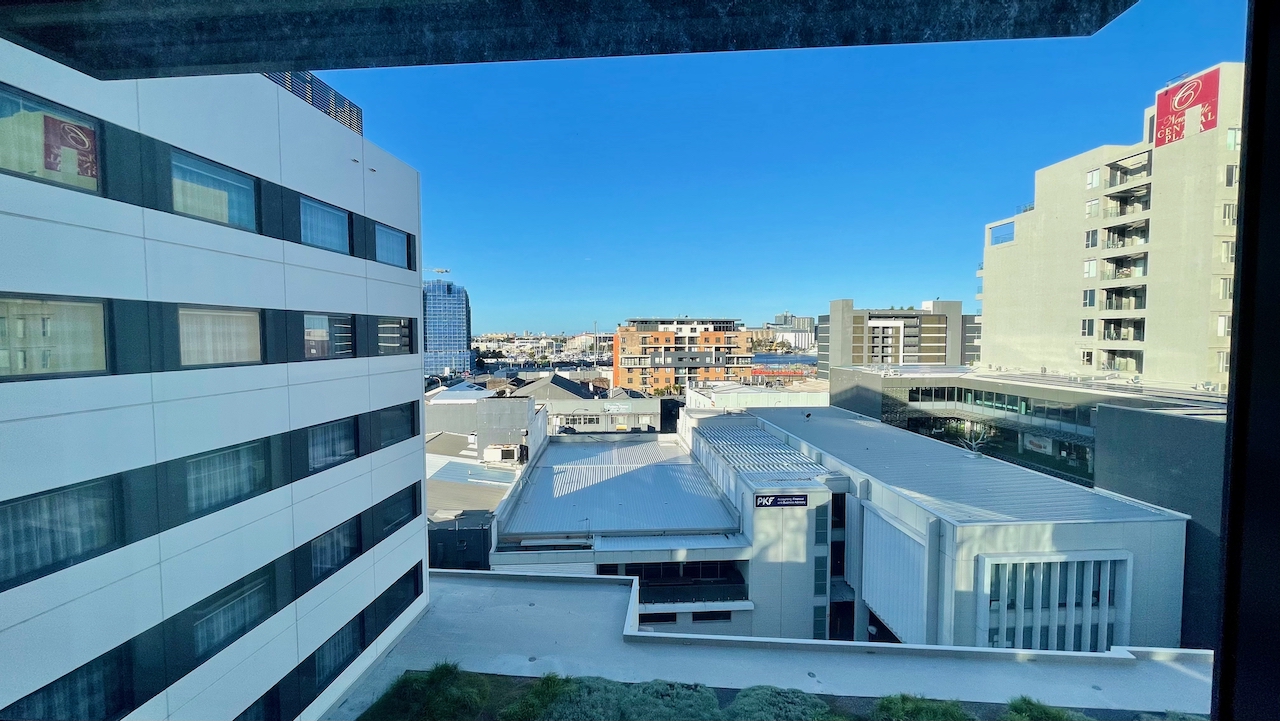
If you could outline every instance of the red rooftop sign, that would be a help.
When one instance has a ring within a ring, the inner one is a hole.
[[[1167,88],[1157,94],[1156,111],[1155,147],[1181,140],[1186,136],[1214,129],[1217,124],[1220,69],[1215,69]]]

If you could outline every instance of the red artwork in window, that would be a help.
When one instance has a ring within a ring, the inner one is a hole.
[[[70,172],[62,167],[63,157],[62,148],[69,148],[75,151],[77,160],[76,174],[83,177],[98,178],[96,134],[93,128],[44,115],[44,165],[47,170],[62,172]]]
[[[1219,83],[1220,70],[1216,69],[1173,85],[1158,93],[1156,105],[1156,126],[1154,143],[1157,147],[1182,139],[1187,135],[1211,130],[1217,126]]]

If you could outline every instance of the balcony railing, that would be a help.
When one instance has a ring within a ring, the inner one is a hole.
[[[1109,178],[1106,187],[1114,187],[1144,178],[1150,177],[1150,172],[1144,168],[1143,169],[1122,174],[1120,174],[1113,178]]]
[[[1015,210],[1015,215],[1024,213],[1029,211],[1034,210],[1035,206],[1034,202],[1029,203],[1017,206]]]
[[[644,586],[643,581],[639,591],[639,603],[677,603],[737,601],[748,600],[747,586],[743,584],[700,584],[678,585],[656,585]]]
[[[1149,210],[1148,206],[1134,204],[1132,205],[1122,205],[1103,209],[1103,217],[1108,218],[1112,218],[1135,214]]]
[[[1134,299],[1127,299],[1120,301],[1108,301],[1105,303],[1104,310],[1109,311],[1130,311],[1145,310],[1145,301],[1141,302]]]
[[[1129,329],[1104,329],[1102,332],[1102,339],[1109,341],[1144,341],[1144,331]]]
[[[1133,237],[1109,238],[1105,243],[1105,249],[1112,249],[1130,247],[1147,244],[1149,239],[1145,236],[1131,236]]]
[[[1136,267],[1131,266],[1117,268],[1104,272],[1102,280],[1118,280],[1145,277],[1147,274],[1145,267]]]

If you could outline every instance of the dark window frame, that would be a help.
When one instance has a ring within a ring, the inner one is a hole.
[[[31,502],[41,497],[71,491],[92,485],[104,483],[112,484],[111,493],[115,509],[112,532],[115,538],[112,542],[88,551],[45,565],[9,579],[0,579],[0,593],[21,586],[100,556],[128,545],[126,516],[127,512],[126,506],[127,502],[122,473],[110,475],[28,494],[0,502],[0,509]]]
[[[299,239],[298,244],[307,247],[352,257],[356,255],[355,248],[355,235],[354,220],[355,214],[351,211],[313,197],[303,193],[299,193]],[[345,252],[324,246],[305,242],[302,221],[302,209],[308,201],[312,203],[346,214],[347,248]]]
[[[267,357],[269,340],[267,333],[266,313],[268,309],[245,307],[240,307],[186,303],[174,303],[175,308],[174,313],[176,325],[176,348],[178,363],[176,370],[200,370],[204,369],[251,366],[267,364]],[[255,361],[246,361],[223,363],[197,364],[186,364],[181,361],[181,313],[182,309],[240,312],[254,312],[258,315],[259,353],[259,359]]]
[[[63,302],[94,303],[101,305],[103,313],[103,341],[104,371],[78,371],[54,373],[37,373],[0,376],[0,383],[69,378],[91,377],[113,375],[117,374],[113,363],[114,353],[114,334],[112,324],[112,299],[81,296],[0,291],[0,298],[11,298]]]
[[[0,92],[5,92],[28,100],[35,103],[47,105],[59,112],[84,120],[86,125],[93,125],[98,145],[96,155],[98,174],[98,189],[95,191],[35,176],[20,173],[0,166],[0,174],[40,183],[62,189],[67,189],[98,197],[106,197],[105,189],[108,171],[105,167],[104,131],[106,123],[101,119],[31,93],[6,83],[0,82]]]
[[[171,146],[168,181],[168,185],[172,189],[173,177],[173,157],[183,155],[250,180],[253,187],[254,202],[253,225],[252,229],[231,223],[179,211],[174,208],[171,200],[168,212],[186,218],[198,220],[233,229],[258,235],[262,235],[262,210],[263,206],[262,179],[250,174],[193,152],[180,148]]]

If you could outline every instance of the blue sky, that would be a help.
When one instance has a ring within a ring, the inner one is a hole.
[[[422,172],[424,266],[446,268],[471,293],[474,331],[580,332],[596,321],[603,330],[630,316],[677,314],[735,316],[755,325],[783,310],[815,316],[834,298],[853,298],[857,306],[917,305],[927,298],[962,299],[972,311],[984,224],[1013,214],[1015,207],[1032,200],[1034,170],[1101,144],[1138,142],[1143,110],[1169,80],[1223,61],[1244,60],[1244,0],[1144,0],[1091,38],[776,51],[321,72],[324,79],[363,108],[365,135]]]

